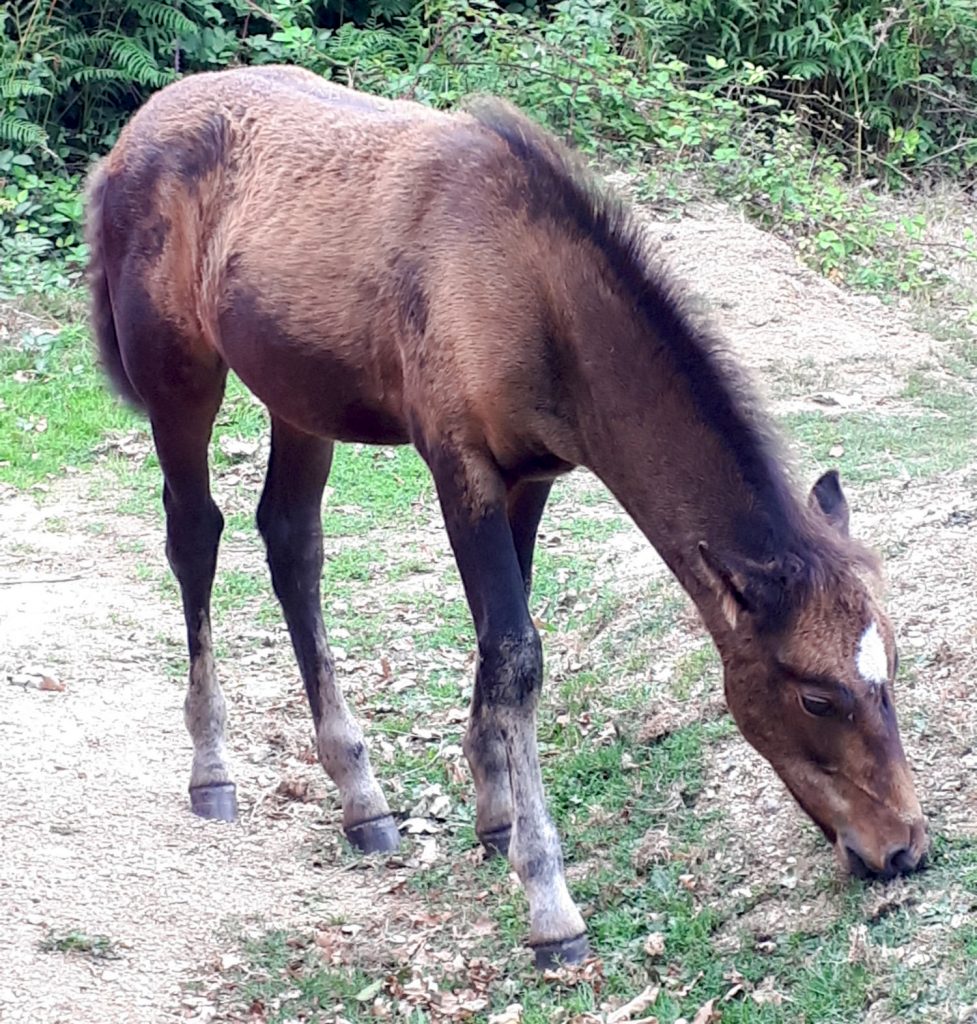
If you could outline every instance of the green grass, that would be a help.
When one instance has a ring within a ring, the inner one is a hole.
[[[97,371],[85,330],[69,326],[56,333],[34,335],[19,346],[0,347],[0,479],[22,489],[63,472],[64,465],[83,466],[91,462],[93,450],[104,438],[107,431],[131,429],[139,420],[110,394]]]
[[[977,439],[973,427],[977,413],[977,397],[969,390],[958,389],[923,373],[916,373],[910,377],[902,396],[916,406],[917,411],[890,415],[855,413],[829,418],[809,413],[797,413],[786,417],[786,425],[811,461],[818,465],[837,465],[846,481],[855,484],[869,484],[892,478],[923,478],[962,467],[977,458]],[[842,455],[833,454],[839,445]]]
[[[748,934],[734,952],[717,940],[723,928],[735,923],[737,908],[705,906],[683,886],[687,863],[657,866],[637,879],[628,859],[637,831],[626,826],[579,840],[578,852],[590,841],[605,852],[573,892],[587,914],[591,939],[604,964],[599,993],[586,981],[555,982],[541,977],[511,952],[523,937],[525,907],[519,893],[511,897],[503,866],[496,861],[472,869],[475,879],[460,878],[459,870],[433,869],[427,885],[417,890],[436,912],[457,903],[460,886],[479,889],[482,906],[496,921],[497,933],[465,954],[508,967],[487,987],[488,1005],[469,1019],[483,1023],[517,999],[523,1007],[522,1021],[538,1024],[597,1009],[609,997],[619,1004],[656,979],[664,983],[652,1011],[661,1024],[691,1019],[706,999],[721,1000],[737,979],[748,992],[770,986],[780,1001],[759,1003],[743,992],[722,1004],[722,1024],[859,1024],[874,1004],[884,999],[887,1013],[877,1019],[917,1024],[932,1020],[935,1008],[946,1007],[947,991],[958,1008],[977,998],[977,931],[970,921],[957,928],[949,956],[943,953],[938,970],[913,964],[921,930],[950,908],[930,909],[927,921],[909,903],[876,919],[866,918],[863,907],[872,891],[854,882],[840,896],[839,916],[820,930],[783,932],[757,942]],[[410,974],[373,966],[324,967],[309,936],[272,932],[259,941],[246,943],[247,969],[234,982],[243,1006],[260,999],[272,1010],[269,1021],[336,1019],[328,1013],[341,1013],[352,1024],[373,1020],[372,999],[389,995]],[[938,884],[975,857],[973,845],[960,844],[943,852],[927,883]],[[622,810],[635,795],[616,782],[600,788],[614,810]],[[441,991],[458,992],[471,984],[465,970],[438,974]],[[642,947],[651,928],[664,935],[664,957],[651,960]],[[689,750],[662,751],[661,761],[683,761]],[[437,1021],[430,1009],[417,1008],[411,1021]],[[864,928],[861,949],[853,945],[853,933]],[[258,982],[246,980],[255,973],[264,979]]]
[[[973,433],[967,419],[955,416],[936,418],[930,415],[878,416],[867,414],[852,414],[830,420],[804,413],[787,417],[789,429],[818,465],[836,465],[846,481],[852,484],[869,484],[892,478],[923,478],[963,466],[974,458]],[[830,453],[839,444],[844,453],[837,457]]]
[[[42,952],[57,952],[66,954],[79,955],[98,960],[117,959],[119,955],[112,941],[104,935],[91,935],[75,929],[62,933],[52,931],[38,944]]]

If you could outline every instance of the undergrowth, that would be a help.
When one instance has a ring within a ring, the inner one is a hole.
[[[560,0],[540,10],[531,5],[502,7],[490,0],[430,0],[406,13],[391,0],[347,19],[300,1],[229,5],[247,23],[216,23],[213,7],[192,1],[176,9],[142,0],[116,7],[99,2],[41,7],[36,0],[22,0],[6,12],[0,119],[0,187],[0,298],[59,288],[76,276],[85,253],[80,237],[79,179],[92,155],[105,151],[142,98],[188,70],[215,69],[231,63],[289,62],[376,94],[410,97],[438,107],[452,107],[473,91],[503,95],[606,165],[627,167],[639,197],[670,209],[700,194],[716,194],[740,206],[761,224],[793,239],[807,262],[835,280],[879,292],[932,293],[944,282],[938,253],[924,245],[925,220],[887,216],[876,192],[850,177],[853,165],[891,184],[905,184],[908,150],[933,158],[935,140],[924,144],[925,123],[908,130],[890,110],[891,146],[869,149],[867,126],[886,122],[874,77],[881,69],[857,65],[855,37],[831,47],[828,13],[818,10],[780,30],[771,10],[750,14],[755,4],[676,4],[667,19],[658,8],[612,0]],[[877,43],[877,62],[891,61],[890,37],[913,52],[903,60],[898,103],[917,85],[939,91],[924,69],[938,19],[896,7],[888,37],[869,25],[867,40]],[[832,147],[811,126],[809,85],[836,83],[847,75],[845,89],[859,96],[855,140]],[[973,81],[963,59],[977,30],[956,6],[948,4],[945,14],[960,36],[946,45],[956,84]],[[960,115],[951,146],[954,159],[977,161],[977,144],[960,125],[973,123]],[[966,233],[956,249],[977,260],[974,236]],[[711,44],[703,26],[717,24]],[[958,88],[957,107],[970,103]]]

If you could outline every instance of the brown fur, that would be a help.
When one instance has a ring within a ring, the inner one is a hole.
[[[690,316],[626,208],[602,193],[566,150],[509,105],[487,100],[455,115],[353,93],[294,68],[263,68],[194,76],[161,91],[136,116],[90,179],[88,220],[94,323],[106,369],[123,395],[146,406],[155,426],[199,390],[211,396],[229,365],[280,420],[299,433],[333,440],[415,444],[433,468],[447,451],[466,513],[476,524],[528,481],[546,480],[579,464],[590,468],[609,486],[695,600],[723,655],[729,702],[746,736],[767,756],[805,807],[833,839],[857,831],[860,857],[882,872],[892,847],[905,846],[914,865],[925,847],[920,816],[894,723],[853,675],[852,652],[868,620],[875,619],[892,647],[891,627],[861,577],[874,561],[824,509],[797,496],[768,420],[715,336]],[[813,719],[798,705],[799,671],[826,679],[854,700],[853,718]]]

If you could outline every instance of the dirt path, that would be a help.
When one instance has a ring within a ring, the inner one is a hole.
[[[334,837],[335,827],[313,803],[282,816],[266,798],[286,770],[311,771],[297,749],[278,749],[269,739],[281,701],[298,699],[294,670],[279,671],[287,650],[267,670],[224,673],[233,720],[233,756],[242,798],[242,822],[233,828],[201,822],[187,813],[185,791],[191,749],[182,723],[183,686],[166,681],[169,662],[180,665],[182,624],[176,603],[134,577],[126,542],[143,536],[159,562],[160,531],[112,512],[112,497],[89,499],[71,478],[38,501],[7,489],[0,495],[0,693],[0,908],[0,1021],[39,1024],[94,1024],[209,1019],[206,1000],[183,1002],[183,985],[225,947],[220,938],[234,924],[286,925],[342,917],[353,924],[382,920],[393,904],[370,875],[347,868]],[[784,244],[721,213],[708,222],[691,220],[654,226],[668,259],[707,303],[736,350],[763,374],[763,385],[781,409],[824,407],[825,395],[849,409],[893,405],[909,370],[927,359],[933,342],[874,300],[847,295],[800,267]],[[974,554],[973,529],[964,512],[975,505],[973,475],[961,475],[955,492],[863,493],[858,524],[877,544],[913,531],[918,541],[889,566],[900,582],[895,595],[896,613],[922,650],[948,650],[972,677],[977,664],[974,603],[962,568]],[[109,938],[114,959],[52,958],[39,950],[46,937],[72,932]],[[918,711],[935,713],[959,698],[960,674],[937,673],[930,690],[912,697]],[[970,712],[960,716],[948,748],[956,758],[975,734]],[[716,772],[740,772],[747,793],[757,762],[739,756]],[[84,528],[92,515],[112,520],[112,535],[96,536]],[[774,795],[789,829],[797,820],[782,797]],[[977,817],[970,787],[959,816]],[[63,691],[38,689],[43,674],[64,685]],[[965,759],[956,761],[954,785],[972,768]],[[781,794],[771,774],[761,788]],[[331,856],[315,854],[320,841]]]

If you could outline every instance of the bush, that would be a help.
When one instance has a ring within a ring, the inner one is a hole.
[[[617,104],[618,88],[629,69],[651,77],[682,62],[686,86],[742,102],[745,70],[766,69],[763,94],[794,114],[822,148],[835,154],[858,173],[869,171],[897,184],[907,172],[922,168],[970,174],[977,165],[977,9],[971,0],[621,0],[612,3],[572,0],[544,4],[541,19],[533,2],[426,3],[413,7],[410,0],[182,0],[176,4],[154,0],[11,0],[0,15],[0,140],[79,167],[113,141],[121,125],[149,93],[184,73],[242,63],[289,62],[360,81],[386,92],[401,74],[439,66],[425,58],[428,49],[455,56],[453,76],[439,78],[441,100],[458,91],[458,83],[503,80],[514,66],[529,71],[539,45],[564,48],[559,62],[570,70],[567,97],[580,100],[585,121],[587,101]],[[610,80],[611,90],[580,89],[578,80],[589,71],[597,79]],[[483,43],[498,44],[494,53],[478,49]],[[524,93],[534,91],[522,75]]]
[[[679,0],[667,3],[646,0],[651,45],[681,58],[703,73],[716,58],[735,68],[746,58],[774,73],[767,94],[777,97],[807,125],[820,143],[843,158],[858,173],[866,171],[897,179],[899,172],[927,167],[958,173],[972,173],[977,165],[977,11],[972,0]]]
[[[545,17],[500,8],[493,0],[433,0],[393,25],[318,24],[326,5],[279,0],[262,7],[263,16],[226,26],[215,23],[227,8],[188,0],[167,16],[142,0],[117,11],[112,27],[89,31],[90,38],[20,56],[21,80],[33,85],[6,90],[11,135],[30,140],[40,130],[45,140],[28,153],[0,153],[0,258],[15,269],[13,287],[30,252],[63,253],[76,263],[84,255],[77,233],[76,177],[91,153],[104,150],[141,97],[182,70],[236,63],[292,62],[376,94],[411,97],[436,106],[452,105],[469,93],[483,91],[505,96],[587,151],[643,171],[645,195],[672,200],[685,198],[692,180],[741,204],[763,223],[795,238],[812,264],[835,278],[864,287],[910,291],[930,284],[918,244],[919,223],[882,220],[873,194],[846,186],[846,165],[803,130],[806,116],[793,93],[784,96],[777,73],[756,63],[705,54],[706,76],[660,48],[661,19],[613,0],[558,0]],[[54,16],[47,23],[18,22],[20,37],[50,40]],[[108,4],[65,4],[73,19],[104,17]],[[137,53],[118,44],[129,18],[142,34]],[[104,62],[98,68],[83,62],[84,46]],[[75,65],[47,60],[53,52],[70,53]],[[48,110],[65,109],[59,118],[43,116],[42,99]],[[32,0],[20,7],[28,14],[42,9]],[[687,15],[689,5],[674,3],[667,9]],[[62,173],[54,182],[41,173],[59,167]]]

